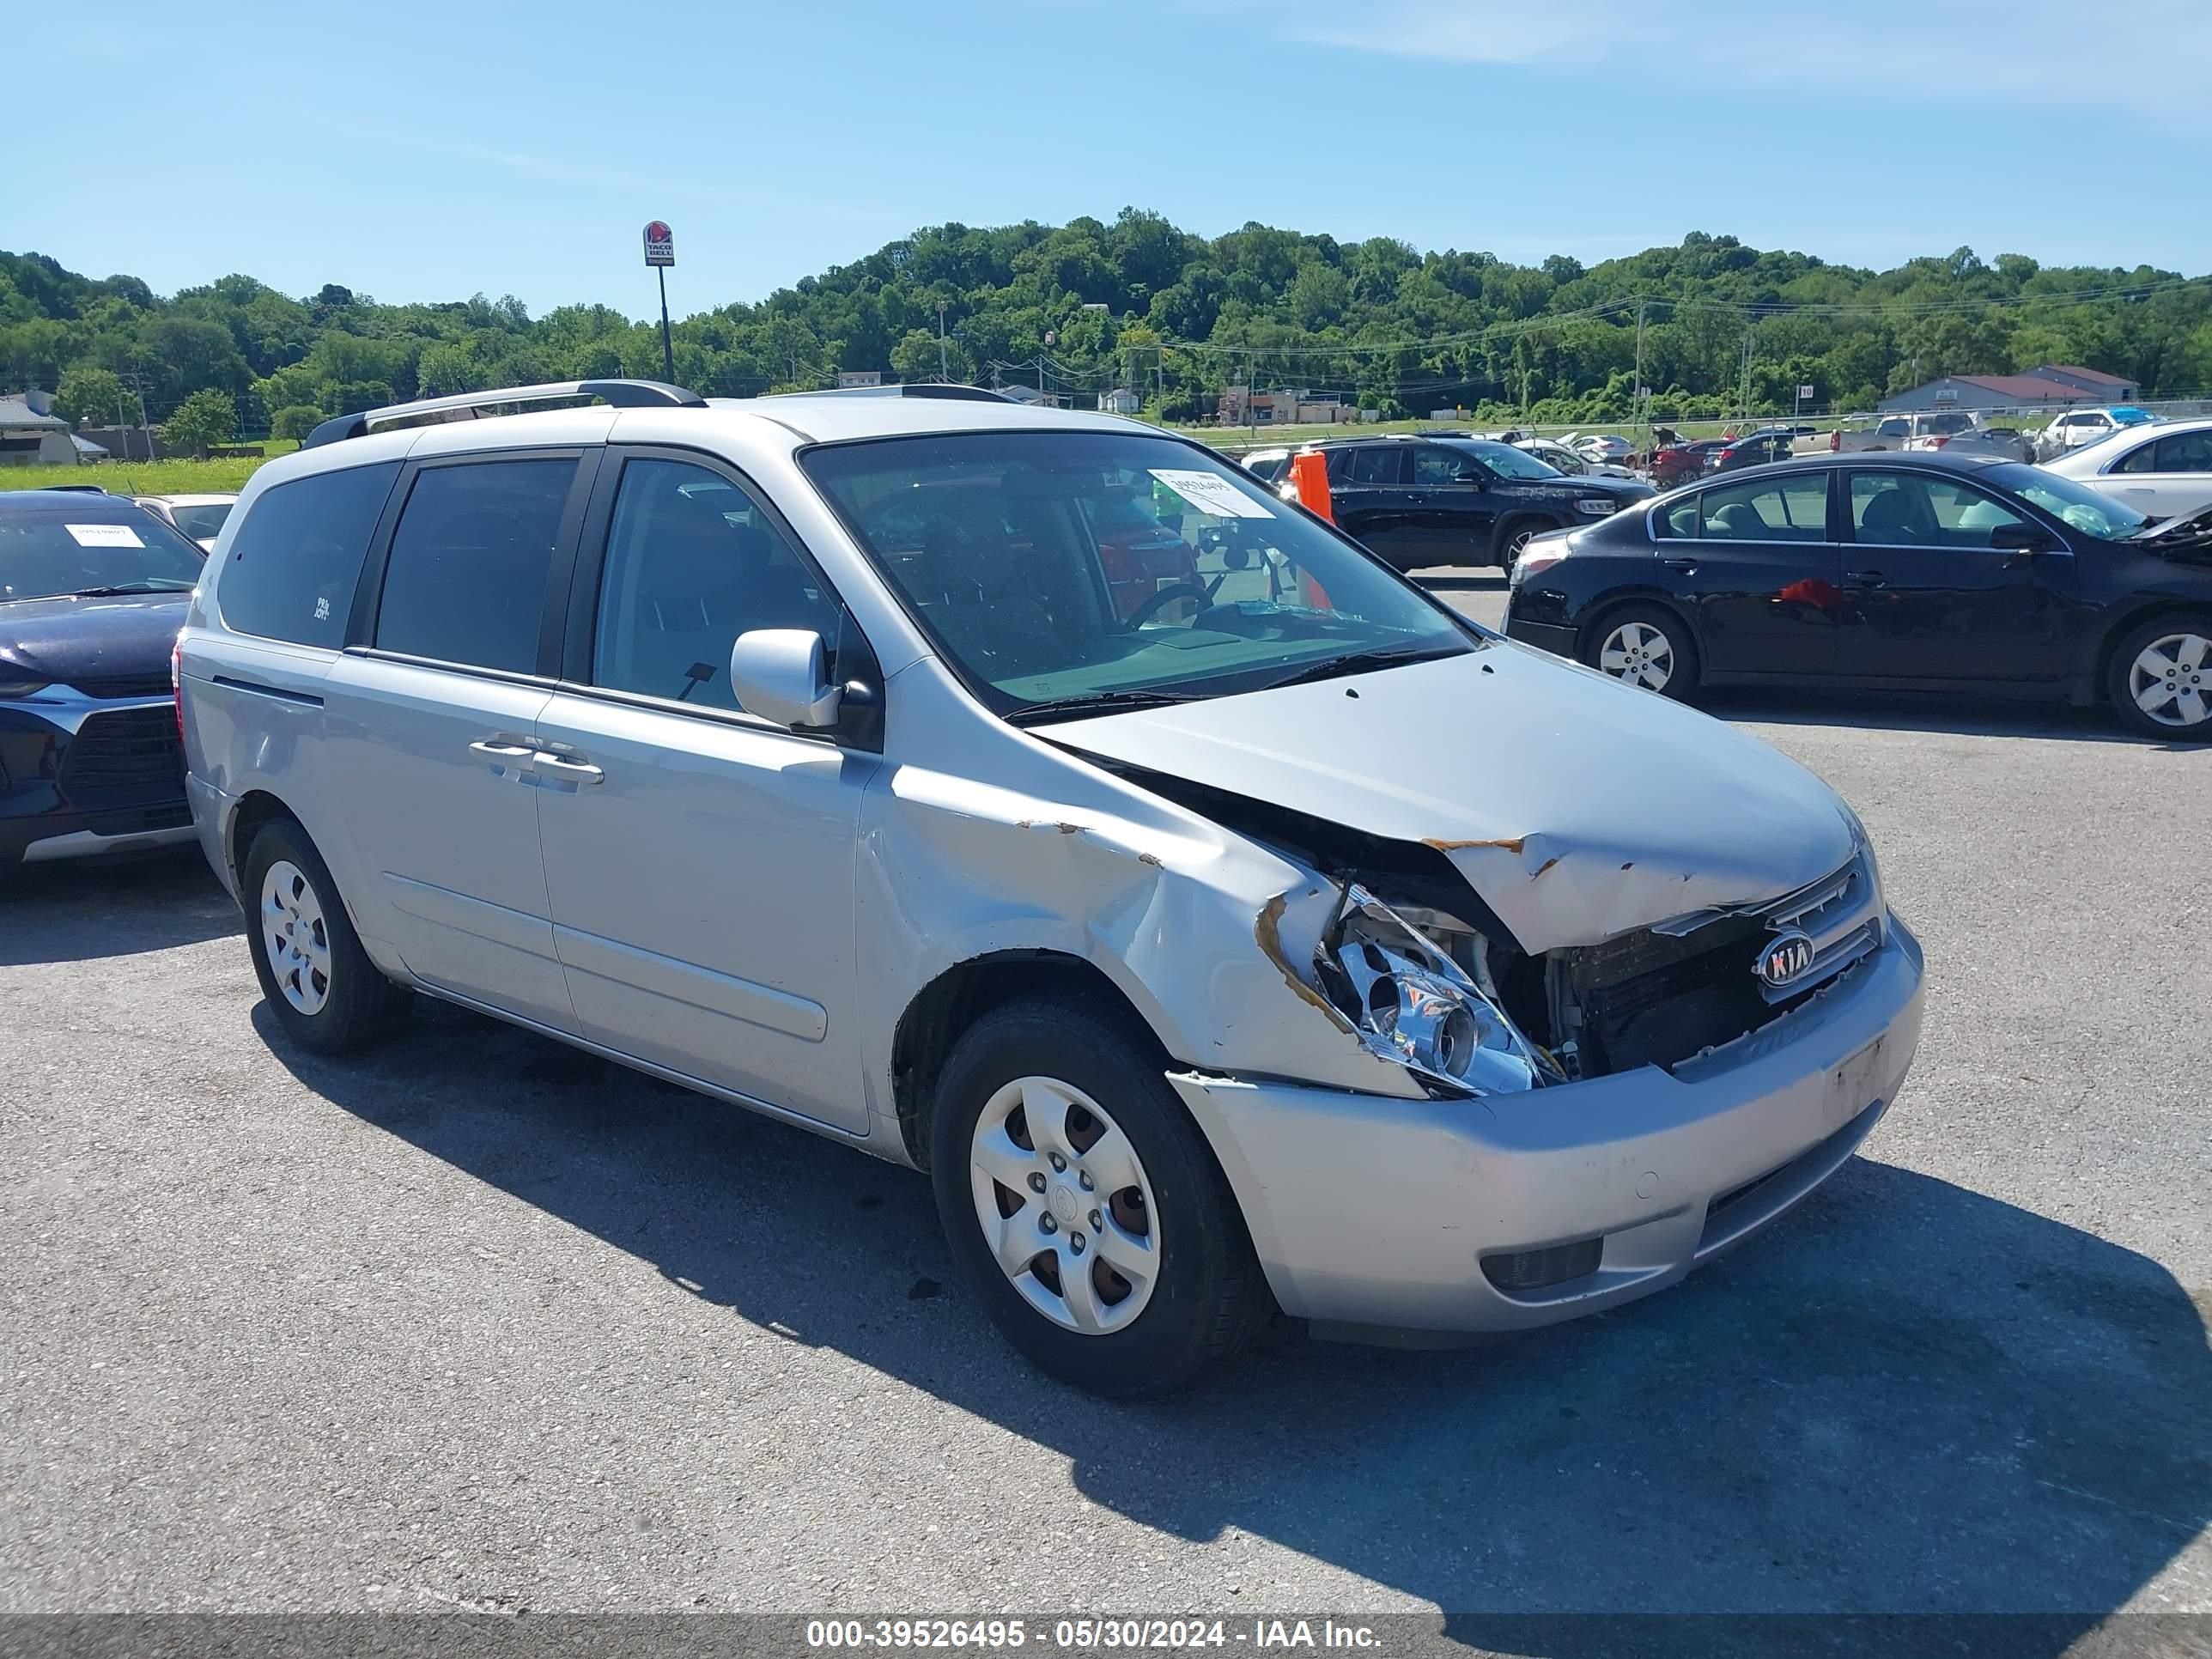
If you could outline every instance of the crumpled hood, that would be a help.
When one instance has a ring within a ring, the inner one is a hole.
[[[0,603],[0,661],[23,668],[56,683],[72,684],[80,677],[106,678],[168,672],[172,647],[184,623],[191,593],[179,592],[98,598],[67,596]]]
[[[1855,846],[1842,801],[1813,774],[1762,743],[1698,712],[1522,646],[1498,643],[1459,657],[1297,686],[1032,728],[1063,745],[1389,837],[1438,847],[1530,953],[1594,943],[1698,908],[1774,898],[1843,867]]]

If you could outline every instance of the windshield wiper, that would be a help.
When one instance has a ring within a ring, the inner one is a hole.
[[[1376,647],[1308,664],[1260,689],[1273,690],[1460,654],[1470,647],[1456,644]]]
[[[1009,723],[1019,726],[1099,714],[1117,713],[1201,700],[1211,694],[1136,688],[1108,691],[1030,706],[1011,713],[1005,717]]]
[[[183,593],[191,592],[190,587],[173,588],[143,582],[91,587],[72,591],[71,597],[117,597],[173,592]]]

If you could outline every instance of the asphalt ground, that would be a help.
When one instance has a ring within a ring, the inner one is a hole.
[[[1870,826],[1893,902],[1921,933],[1930,969],[1925,1031],[1914,1077],[1860,1158],[1787,1218],[1681,1285],[1617,1313],[1460,1353],[1382,1352],[1284,1338],[1164,1404],[1100,1404],[1024,1368],[955,1278],[921,1178],[442,1005],[422,1004],[400,1039],[365,1061],[327,1062],[273,1044],[234,909],[196,858],[15,873],[0,892],[0,1610],[1004,1612],[1444,1612],[1453,1640],[1524,1653],[1613,1652],[1577,1612],[2041,1613],[2008,1648],[2054,1653],[2118,1611],[2212,1613],[2212,1218],[2207,1008],[2212,754],[2123,739],[2095,714],[1760,695],[1713,705],[1835,783]],[[1439,572],[1436,588],[1491,620],[1503,605],[1493,574]]]

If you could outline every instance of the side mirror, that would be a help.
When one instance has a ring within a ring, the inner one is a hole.
[[[2031,554],[2056,551],[2059,545],[2058,540],[2042,526],[2024,523],[2009,523],[1995,526],[1990,532],[1990,544],[1993,549]]]
[[[827,680],[827,651],[820,634],[808,629],[756,629],[741,634],[733,643],[730,660],[731,687],[741,709],[777,725],[794,728],[819,729],[835,725],[840,715],[842,690]]]
[[[1249,567],[1251,561],[1251,551],[1243,543],[1237,541],[1225,541],[1220,545],[1224,568],[1232,570],[1243,570]]]

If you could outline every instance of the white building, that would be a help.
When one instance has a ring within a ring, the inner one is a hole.
[[[0,465],[73,465],[79,459],[68,422],[52,413],[50,395],[36,390],[0,395]]]
[[[1099,394],[1097,405],[1099,411],[1121,416],[1134,416],[1141,409],[1141,399],[1133,389],[1121,387]]]

